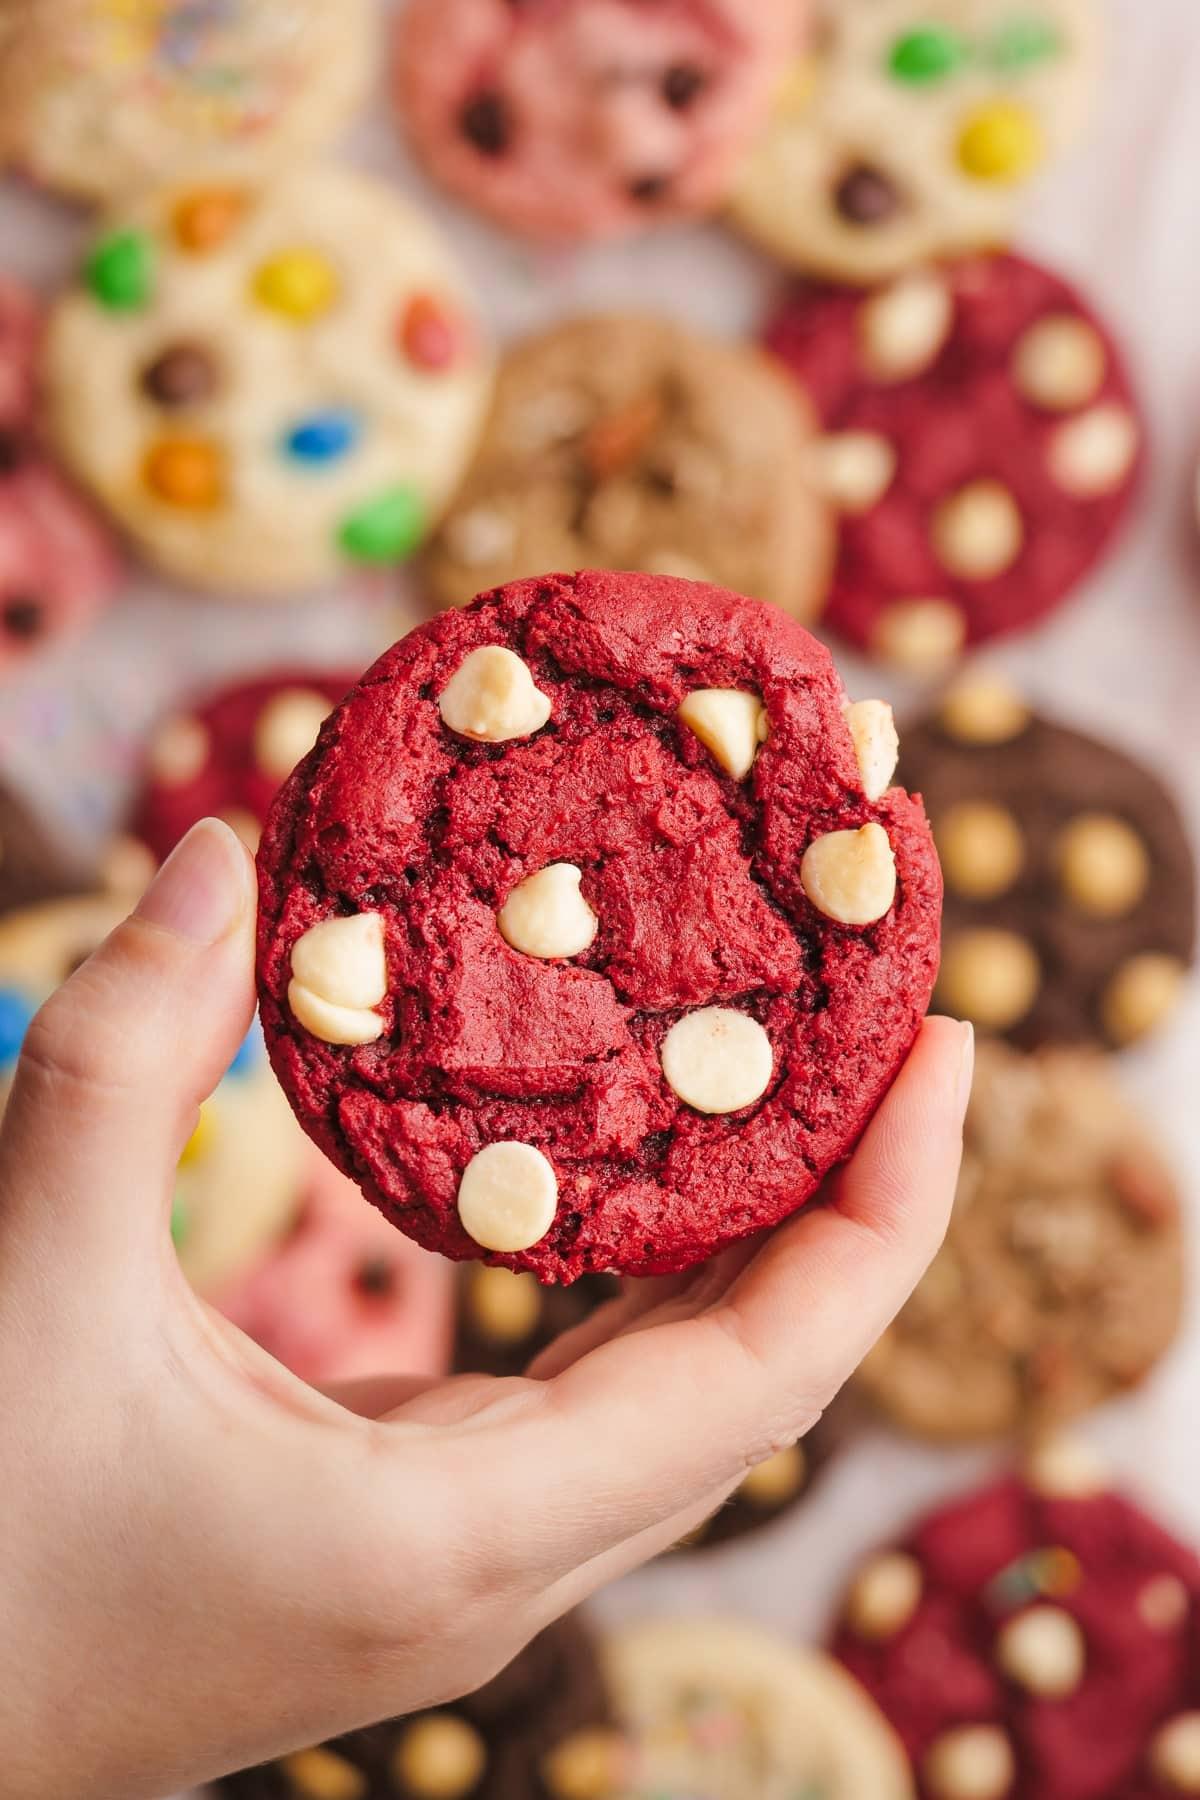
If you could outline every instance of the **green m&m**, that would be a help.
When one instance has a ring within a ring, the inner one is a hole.
[[[120,230],[101,238],[92,251],[85,268],[85,279],[93,295],[102,306],[114,311],[134,311],[145,305],[152,293],[154,276],[154,253],[150,239],[138,230]]]
[[[1059,31],[1050,20],[1033,15],[1015,15],[997,30],[988,47],[988,58],[994,67],[1004,72],[1017,73],[1060,54],[1064,46]]]
[[[966,59],[967,51],[963,40],[955,33],[940,26],[924,26],[907,33],[896,41],[890,53],[889,65],[892,75],[901,82],[918,85],[939,81],[956,72]]]
[[[425,509],[420,498],[411,488],[399,486],[377,496],[349,516],[341,525],[339,539],[342,548],[349,557],[358,562],[379,565],[401,561],[413,553],[420,544],[426,529]]]

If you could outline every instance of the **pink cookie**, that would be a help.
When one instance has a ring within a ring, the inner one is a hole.
[[[6,672],[34,649],[83,625],[113,594],[120,578],[121,564],[112,539],[80,497],[31,449],[21,435],[0,428],[0,673]]]
[[[35,370],[41,335],[41,315],[35,299],[22,285],[0,274],[0,428],[28,427],[32,420],[35,396]]]
[[[384,1373],[435,1375],[445,1372],[449,1358],[453,1304],[453,1277],[450,1264],[421,1249],[394,1230],[324,1158],[312,1152],[308,1199],[297,1223],[284,1243],[256,1270],[216,1300],[220,1311],[297,1375],[311,1382],[349,1381]]]
[[[394,77],[398,101],[416,151],[444,184],[512,230],[531,237],[568,242],[622,235],[666,219],[699,214],[718,205],[768,106],[778,69],[794,52],[799,32],[799,0],[615,0],[414,0],[403,12]]]

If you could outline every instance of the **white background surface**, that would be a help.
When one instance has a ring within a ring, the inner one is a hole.
[[[1111,0],[1113,51],[1096,129],[1088,144],[1040,190],[1019,242],[1083,282],[1126,338],[1150,417],[1154,446],[1152,481],[1122,552],[1060,620],[994,658],[1021,678],[1038,704],[1144,755],[1182,793],[1195,839],[1200,844],[1200,547],[1191,516],[1193,461],[1200,443],[1200,7],[1195,0]],[[415,595],[399,603],[386,584],[298,607],[241,607],[175,596],[141,578],[97,633],[0,693],[0,766],[35,792],[71,837],[92,840],[118,815],[139,735],[147,721],[208,676],[286,659],[363,662],[418,614]],[[723,1555],[658,1565],[603,1597],[603,1613],[732,1609],[801,1634],[819,1636],[851,1560],[919,1508],[970,1479],[988,1457],[934,1454],[881,1435],[844,1457],[797,1518]],[[531,255],[440,200],[412,171],[382,110],[347,146],[352,157],[391,176],[443,216],[502,338],[581,307],[661,306],[696,324],[730,332],[754,328],[779,277],[718,227],[669,231],[638,245],[563,257]],[[1127,1480],[1200,1541],[1200,1316],[1194,1308],[1183,1344],[1152,1386],[1089,1426]],[[1194,986],[1181,1018],[1160,1042],[1122,1059],[1122,1073],[1160,1126],[1183,1174],[1200,1243],[1200,988]],[[81,235],[80,217],[13,185],[0,185],[0,261],[48,287],[70,268]],[[878,674],[844,656],[848,685],[857,696],[888,690]]]

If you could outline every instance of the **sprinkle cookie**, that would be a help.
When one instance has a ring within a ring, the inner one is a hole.
[[[500,223],[526,236],[563,242],[619,236],[712,209],[728,190],[738,160],[766,115],[776,69],[799,37],[799,0],[757,0],[751,8],[726,0],[540,0],[515,7],[507,0],[410,0],[399,19],[395,83],[400,109],[414,149],[441,182]]]
[[[270,189],[228,183],[157,192],[112,218],[91,245],[79,282],[53,316],[46,365],[54,435],[68,461],[162,570],[194,585],[228,592],[286,596],[353,570],[386,567],[408,558],[436,519],[468,456],[488,397],[489,367],[461,281],[434,231],[392,191],[354,172],[329,168],[303,170]]]
[[[182,1156],[177,1176],[170,1228],[184,1273],[199,1292],[208,1296],[250,1265],[286,1230],[299,1202],[301,1165],[305,1149],[267,1063],[260,1032],[254,1027],[215,1093],[202,1106],[198,1125]],[[0,923],[0,1085],[7,1089],[27,1029],[39,1007],[126,917],[129,899],[117,894],[97,893],[49,902],[9,914]]]
[[[831,514],[811,485],[805,459],[816,427],[809,407],[758,353],[685,330],[671,320],[615,314],[564,323],[510,351],[502,363],[493,407],[479,452],[427,557],[434,591],[445,603],[462,604],[486,587],[552,569],[608,567],[710,580],[775,602],[802,619],[812,618],[825,594],[833,555]]]
[[[589,573],[518,583],[417,629],[385,655],[336,712],[275,803],[260,851],[259,992],[278,1075],[307,1131],[401,1230],[458,1260],[487,1258],[561,1282],[588,1272],[664,1273],[693,1267],[724,1245],[792,1214],[848,1154],[906,1056],[928,1002],[937,960],[940,877],[921,807],[889,783],[896,751],[890,709],[876,701],[850,706],[826,651],[783,614],[710,587],[659,578]]]
[[[903,775],[914,791],[923,793],[940,851],[946,886],[944,952],[937,994],[939,1005],[1025,1047],[1094,1041],[1108,1048],[1130,1045],[1166,1023],[1181,998],[1196,944],[1196,890],[1192,855],[1177,805],[1155,775],[1118,749],[1033,714],[1007,683],[983,676],[965,678],[945,696],[939,711],[905,735]]]
[[[703,1619],[654,1623],[619,1632],[606,1648],[606,1662],[616,1704],[631,1737],[631,1771],[619,1792],[620,1800],[845,1800],[912,1800],[913,1788],[900,1745],[867,1696],[829,1659],[818,1652],[802,1650],[749,1626],[729,1621]]]
[[[1098,81],[1102,9],[1094,0],[870,0],[870,4],[818,0],[817,52],[796,62],[778,91],[773,119],[748,160],[733,197],[735,223],[781,261],[832,280],[858,284],[886,279],[931,257],[989,248],[1008,240],[1030,184],[1082,132]]]
[[[772,323],[766,340],[815,402],[827,435],[815,448],[815,476],[840,513],[838,560],[825,619],[850,642],[905,671],[924,676],[944,670],[964,648],[1034,625],[1066,600],[1108,551],[1125,521],[1144,459],[1144,427],[1119,349],[1092,309],[1057,275],[1022,258],[995,255],[916,272],[865,295],[844,289],[801,288]]]
[[[904,1310],[863,1364],[856,1383],[897,1425],[932,1439],[967,1440],[1043,1432],[1140,1383],[1170,1347],[1179,1328],[1184,1300],[1184,1255],[1179,1193],[1146,1127],[1125,1101],[1104,1058],[1093,1052],[1060,1050],[1026,1056],[996,1042],[980,1044],[956,1205],[945,1245]]]
[[[131,835],[160,863],[194,824],[208,815],[223,818],[254,851],[270,805],[281,783],[314,744],[324,718],[351,685],[351,677],[310,670],[281,670],[223,688],[161,721],[148,743],[143,784],[130,824]]]
[[[576,1615],[543,1632],[499,1677],[478,1692],[445,1708],[398,1719],[315,1746],[216,1783],[214,1792],[239,1800],[616,1800],[625,1761],[624,1742],[613,1726],[607,1691],[591,1636]]]
[[[4,71],[0,73],[1,141],[37,182],[80,199],[110,201],[164,180],[209,179],[285,168],[335,138],[366,88],[373,37],[369,0],[161,0],[6,0],[15,9]]]
[[[926,1517],[903,1544],[870,1557],[850,1585],[835,1636],[835,1652],[881,1707],[903,1741],[918,1777],[921,1800],[1168,1800],[1200,1793],[1200,1564],[1151,1519],[1109,1488],[1104,1467],[1081,1445],[1054,1442],[1035,1453],[1024,1479],[1008,1478]]]

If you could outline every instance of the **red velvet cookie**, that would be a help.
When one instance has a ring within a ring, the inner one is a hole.
[[[829,625],[858,646],[917,673],[936,673],[968,646],[1028,627],[1064,602],[1109,548],[1126,516],[1143,462],[1144,428],[1120,351],[1092,308],[1056,274],[1019,257],[999,254],[918,270],[870,293],[814,285],[800,288],[767,329],[767,342],[812,396],[828,435],[817,449],[817,475],[841,513],[838,563],[826,615]]]
[[[351,676],[299,670],[277,671],[217,690],[189,708],[175,713],[160,723],[148,746],[144,784],[135,808],[130,830],[161,862],[195,823],[205,816],[221,816],[255,849],[272,800],[285,777],[312,746],[323,719],[351,685]]]
[[[1059,1443],[1037,1453],[1025,1480],[1009,1478],[934,1513],[900,1547],[871,1558],[852,1583],[836,1633],[835,1651],[881,1707],[902,1739],[918,1773],[922,1800],[1169,1800],[1200,1792],[1200,1562],[1146,1515],[1107,1487],[1104,1472],[1081,1446]]]
[[[681,1270],[796,1211],[853,1147],[908,1051],[928,1002],[937,964],[941,877],[921,806],[890,784],[897,749],[889,709],[877,701],[849,705],[827,652],[786,615],[716,588],[659,577],[591,573],[519,582],[417,629],[382,658],[333,716],[274,804],[262,844],[259,976],[264,1025],[277,1071],[304,1127],[400,1229],[458,1260],[485,1257],[554,1281],[605,1270],[644,1274]]]

